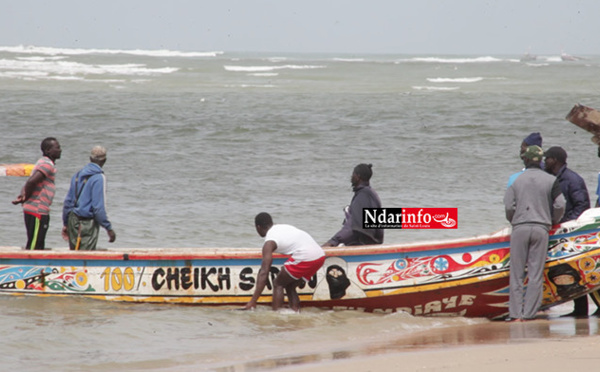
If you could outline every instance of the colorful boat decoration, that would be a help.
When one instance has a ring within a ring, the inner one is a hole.
[[[322,269],[298,292],[303,306],[385,312],[404,311],[416,316],[453,316],[501,318],[507,315],[510,256],[509,252],[510,226],[493,234],[470,238],[408,244],[328,248],[326,261]],[[163,303],[231,306],[242,307],[252,296],[261,259],[261,248],[179,248],[117,249],[93,251],[70,251],[65,248],[42,251],[30,251],[15,247],[0,247],[0,295],[76,296],[103,300],[148,303]],[[551,231],[544,286],[542,310],[600,289],[600,209],[589,209],[577,220],[555,226]],[[277,256],[272,267],[271,280],[284,262],[285,257]],[[258,303],[268,305],[271,300],[270,283]]]
[[[0,176],[9,176],[26,177],[30,175],[35,165],[33,164],[21,163],[16,164],[0,164]]]

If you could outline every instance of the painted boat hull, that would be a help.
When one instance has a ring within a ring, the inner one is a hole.
[[[456,316],[498,318],[505,316],[508,308],[509,254],[510,227],[496,233],[474,238],[396,245],[327,248],[327,260],[322,269],[298,291],[303,306],[389,312],[403,311],[420,316]],[[249,300],[254,290],[255,279],[261,262],[261,250],[257,248],[114,249],[103,251],[71,251],[65,250],[27,251],[14,247],[0,247],[0,294],[47,296],[78,296],[96,299],[127,302],[241,306]],[[542,310],[600,289],[600,209],[587,210],[578,220],[553,227],[551,233],[546,267]],[[285,260],[285,256],[276,256],[271,273],[271,281]],[[259,302],[266,305],[271,302],[271,288],[269,284]]]

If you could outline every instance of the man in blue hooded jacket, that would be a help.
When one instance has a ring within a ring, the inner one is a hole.
[[[70,188],[64,201],[63,212],[63,225],[62,234],[64,239],[69,241],[70,250],[95,250],[98,239],[99,225],[106,229],[111,243],[116,240],[116,235],[108,218],[105,205],[106,187],[106,179],[102,169],[106,161],[106,149],[101,146],[96,146],[91,150],[90,162],[72,177]]]

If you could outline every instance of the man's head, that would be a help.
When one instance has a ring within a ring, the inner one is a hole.
[[[524,152],[521,155],[522,158],[526,167],[535,166],[539,167],[545,152],[537,145],[532,146],[528,146]]]
[[[369,184],[370,179],[372,176],[372,164],[361,163],[354,168],[351,180],[352,185],[355,187],[360,183],[364,183]]]
[[[46,137],[41,143],[41,149],[42,153],[53,161],[61,157],[62,150],[59,143],[56,138],[52,137]]]
[[[548,149],[545,153],[545,167],[546,171],[556,175],[562,167],[562,166],[566,164],[567,157],[567,153],[563,148],[558,146],[555,146]]]
[[[262,213],[257,214],[255,218],[255,225],[257,233],[262,237],[265,237],[268,231],[273,225],[272,217],[268,213],[264,212],[260,212]]]
[[[107,151],[104,147],[100,146],[94,146],[91,151],[90,160],[92,162],[99,165],[101,167],[105,164],[107,157]]]
[[[541,147],[542,147],[542,138],[540,133],[538,132],[533,132],[524,139],[521,145],[520,152],[520,154],[523,154],[526,150],[528,146],[532,146],[535,145]]]

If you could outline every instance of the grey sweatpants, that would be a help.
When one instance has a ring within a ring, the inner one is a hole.
[[[515,319],[530,319],[534,318],[541,304],[543,292],[543,274],[548,248],[549,235],[546,227],[539,224],[521,224],[513,226],[510,243],[510,281],[509,304],[509,317]],[[525,276],[529,278],[526,291],[524,287]]]

